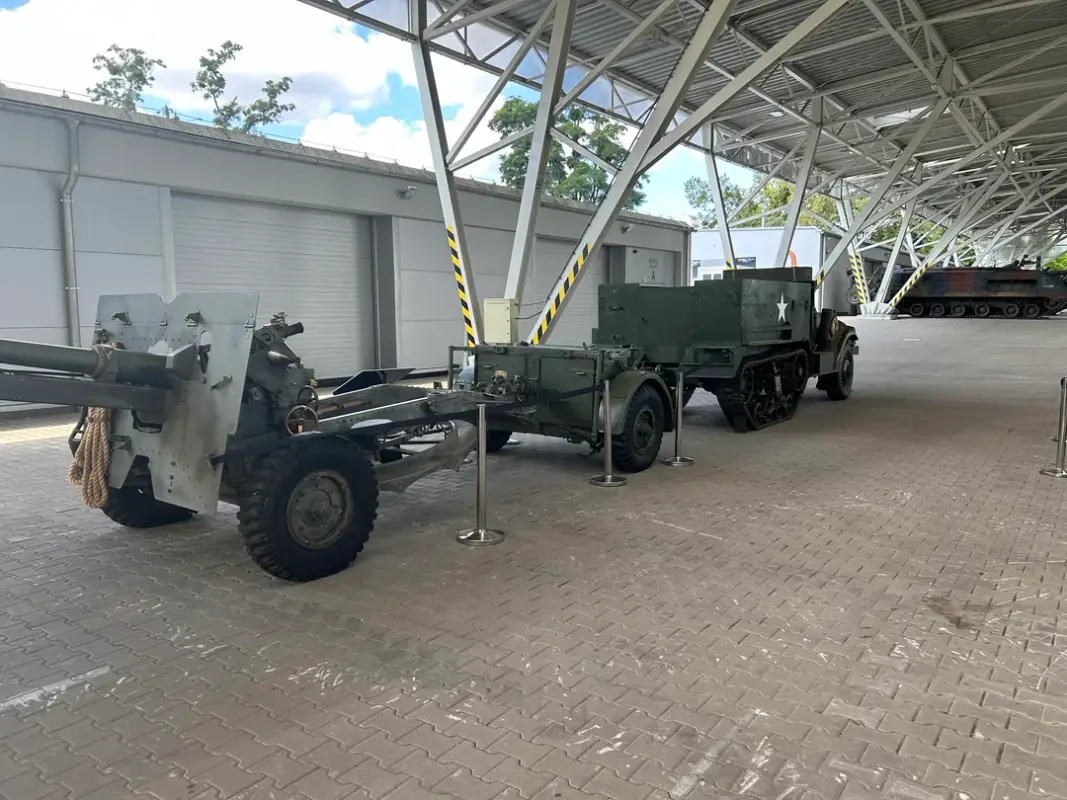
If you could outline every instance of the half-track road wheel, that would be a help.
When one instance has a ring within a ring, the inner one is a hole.
[[[986,318],[990,316],[992,309],[988,303],[980,302],[974,306],[974,315],[979,318]]]
[[[101,510],[108,518],[120,525],[132,528],[144,529],[179,523],[189,519],[197,512],[155,499],[151,487],[127,486],[120,489],[109,488],[108,498]]]
[[[951,304],[949,310],[950,317],[961,318],[967,315],[968,307],[963,303],[957,302]]]
[[[486,434],[486,452],[490,454],[499,452],[509,442],[512,435],[510,431],[494,429],[487,429]]]
[[[262,569],[279,578],[295,582],[316,580],[344,570],[355,560],[364,547],[373,528],[378,506],[378,487],[372,466],[364,453],[355,445],[341,438],[314,437],[265,455],[254,467],[242,493],[238,517],[240,531],[247,552]]]
[[[851,346],[848,346],[843,355],[841,366],[837,372],[826,376],[824,388],[829,399],[833,401],[842,401],[847,399],[852,391],[854,376],[854,356]]]
[[[1019,304],[1014,302],[1008,302],[1002,307],[1001,312],[1005,318],[1017,318],[1020,314],[1021,309]]]
[[[1024,305],[1022,311],[1022,316],[1027,319],[1036,319],[1042,315],[1042,308],[1036,303],[1031,302]]]
[[[946,309],[944,304],[937,302],[930,304],[930,316],[937,318],[941,318],[945,315]]]
[[[635,392],[626,411],[622,432],[618,435],[612,437],[612,464],[621,472],[634,473],[643,471],[654,463],[659,453],[665,426],[665,411],[662,399],[656,389],[646,383]]]
[[[908,314],[913,317],[922,317],[925,313],[925,305],[921,302],[914,302],[907,307]]]
[[[749,359],[743,362],[734,379],[717,386],[715,393],[726,419],[737,433],[760,429],[793,418],[806,387],[810,368],[807,354],[804,350],[793,349],[771,355]]]

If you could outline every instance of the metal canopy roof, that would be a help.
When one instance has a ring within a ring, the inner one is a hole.
[[[711,117],[723,136],[715,149],[720,158],[765,172],[777,166],[780,178],[795,179],[804,141],[810,135],[815,98],[824,98],[823,129],[808,186],[816,187],[835,177],[845,178],[860,192],[869,192],[923,123],[924,113],[940,98],[938,76],[949,63],[942,86],[953,99],[896,183],[901,189],[915,187],[910,169],[921,162],[932,171],[981,147],[1061,94],[1067,59],[1067,4],[1061,0],[851,0],[748,88]],[[661,0],[580,0],[574,20],[564,92],[571,88],[629,35],[633,40],[578,97],[583,103],[639,126],[671,74],[679,54],[708,5],[708,0],[672,0],[635,39],[632,34],[661,4]],[[1005,219],[1018,205],[1003,204],[1003,198],[1023,196],[1067,161],[1067,103],[1011,138],[1012,152],[999,145],[972,162],[966,170],[919,198],[926,215],[950,214],[955,202],[966,196],[967,182],[981,182],[994,170],[1007,176],[990,203],[1003,205],[989,220]],[[442,0],[429,3],[428,22],[439,26],[430,45],[434,50],[500,75],[526,33],[534,29],[550,0]],[[684,97],[675,121],[681,121],[808,17],[824,0],[740,0]],[[407,0],[300,0],[350,20],[410,40]],[[538,89],[547,58],[551,20],[513,76],[516,81]],[[1016,225],[1039,218],[1065,205],[1067,187],[1017,216]],[[1037,190],[1043,194],[1061,182],[1047,179]],[[706,150],[699,132],[686,143]]]

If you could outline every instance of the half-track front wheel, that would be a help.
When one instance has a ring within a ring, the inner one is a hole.
[[[658,392],[650,384],[645,384],[636,391],[626,411],[622,432],[612,438],[612,463],[621,472],[635,473],[645,470],[655,462],[659,452],[665,425],[665,412],[662,400]]]
[[[321,437],[283,448],[262,458],[254,468],[242,494],[238,516],[241,535],[248,553],[261,568],[276,577],[295,582],[316,580],[344,570],[356,559],[368,540],[377,514],[378,490],[373,468],[363,452],[345,439]]]
[[[120,489],[109,488],[108,498],[101,510],[111,520],[126,527],[144,529],[179,523],[189,519],[197,512],[155,499],[151,487],[127,486]]]
[[[854,375],[854,355],[850,344],[846,344],[846,349],[843,355],[840,369],[835,373],[827,375],[824,385],[825,390],[829,399],[835,401],[842,401],[848,398],[852,391]]]

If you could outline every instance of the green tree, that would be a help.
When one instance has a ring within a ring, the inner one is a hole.
[[[563,146],[554,137],[550,142],[543,185],[546,194],[589,203],[597,203],[603,199],[612,181],[606,171],[577,152]],[[617,168],[625,161],[627,151],[620,142],[623,131],[622,125],[601,114],[573,105],[565,108],[556,121],[556,129],[606,162]],[[488,122],[489,128],[503,138],[534,125],[538,103],[511,96]],[[530,136],[513,143],[508,153],[500,157],[501,181],[507,185],[520,189],[524,185],[531,144]],[[648,179],[643,175],[627,197],[626,207],[632,209],[644,204],[646,196],[641,188]]]
[[[233,60],[244,47],[227,39],[218,50],[209,47],[206,55],[199,58],[199,69],[191,85],[192,90],[199,92],[204,99],[211,100],[214,106],[213,123],[215,127],[247,133],[257,133],[261,127],[278,121],[284,113],[291,111],[296,107],[290,103],[280,103],[279,98],[291,89],[292,79],[287,76],[276,80],[267,80],[262,90],[263,96],[246,105],[242,105],[236,96],[228,100],[223,99],[226,93],[227,81],[222,71],[222,67]]]
[[[154,71],[156,67],[167,68],[161,60],[148,58],[143,50],[135,48],[124,48],[112,43],[105,53],[94,56],[92,62],[94,70],[105,72],[107,77],[88,89],[87,93],[92,101],[111,107],[121,108],[130,111],[135,111],[145,89],[154,83]]]
[[[701,226],[709,228],[717,227],[717,215],[708,180],[694,176],[687,179],[684,185],[684,192],[698,222]],[[724,204],[728,218],[743,219],[760,213],[760,205],[751,201],[741,208],[745,191],[727,175],[719,175]],[[739,223],[742,228],[761,224],[759,220]]]
[[[1067,251],[1044,264],[1043,267],[1052,271],[1067,271]]]

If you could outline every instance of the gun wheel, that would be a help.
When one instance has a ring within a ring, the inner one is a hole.
[[[612,461],[615,467],[622,472],[636,473],[645,470],[654,463],[659,451],[665,426],[665,413],[663,403],[659,394],[653,386],[646,384],[636,391],[626,411],[622,433],[612,437]]]
[[[179,523],[190,519],[196,512],[185,508],[160,501],[155,498],[151,487],[127,486],[120,489],[109,488],[108,498],[101,510],[107,517],[118,524],[126,527],[144,529]]]
[[[316,580],[344,570],[356,559],[368,540],[377,514],[378,488],[373,469],[365,454],[354,445],[340,438],[313,439],[283,448],[262,458],[254,468],[242,495],[238,517],[241,535],[248,553],[263,570],[281,579],[297,582]]]

